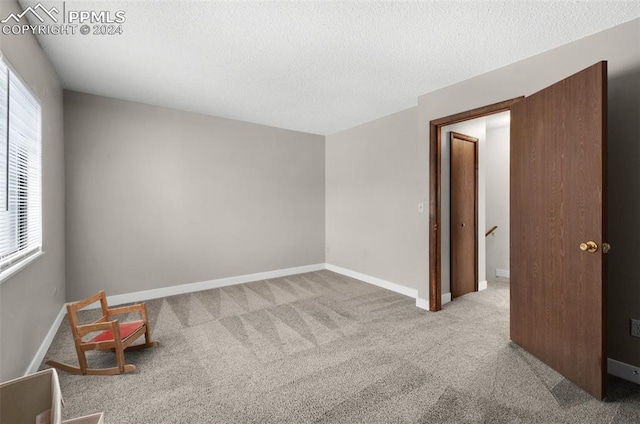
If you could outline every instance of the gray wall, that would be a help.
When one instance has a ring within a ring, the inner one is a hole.
[[[487,139],[485,155],[486,183],[486,232],[496,224],[499,228],[490,236],[486,237],[482,236],[485,240],[486,254],[486,275],[488,281],[495,281],[497,269],[509,271],[509,225],[510,221],[509,214],[510,177],[509,173],[510,135],[510,126],[488,129],[486,133]]]
[[[16,71],[41,101],[42,111],[42,153],[43,179],[42,183],[43,199],[43,249],[45,254],[7,280],[0,284],[0,381],[20,376],[25,372],[62,307],[65,300],[64,182],[63,129],[63,94],[55,72],[33,35],[13,36],[0,35],[0,49]],[[16,2],[2,0],[0,4],[0,16],[21,12]]]
[[[428,216],[427,197],[420,195],[419,162],[418,154],[417,109],[412,108],[326,137],[326,235],[327,263],[342,267],[416,289],[422,282],[423,268],[420,264],[426,261],[427,255],[421,255],[421,240],[424,236],[415,230]],[[424,202],[424,213],[418,213],[418,202]]]
[[[324,137],[74,92],[65,92],[65,155],[67,175],[67,301],[77,300],[101,289],[112,295],[325,262],[324,246],[325,234]]]

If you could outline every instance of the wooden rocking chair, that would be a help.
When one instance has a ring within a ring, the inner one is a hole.
[[[135,365],[125,364],[124,355],[125,351],[137,350],[158,345],[159,341],[152,341],[148,322],[146,306],[144,303],[121,307],[109,308],[106,301],[105,291],[100,292],[81,301],[73,303],[67,305],[68,316],[78,357],[79,367],[51,360],[47,361],[47,365],[73,374],[92,375],[112,375],[135,371]],[[114,351],[116,355],[118,366],[109,368],[88,368],[85,351],[98,349]],[[100,302],[103,316],[92,323],[80,326],[77,315],[78,311],[98,301]],[[141,320],[118,323],[118,319],[111,319],[116,315],[140,312]],[[146,343],[129,346],[144,334]],[[87,341],[82,339],[88,334],[100,332]]]

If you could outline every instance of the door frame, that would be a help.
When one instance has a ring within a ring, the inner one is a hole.
[[[521,96],[515,98],[459,113],[430,121],[429,136],[429,215],[429,311],[438,311],[442,309],[441,252],[441,174],[442,170],[441,159],[442,127],[453,124],[510,110],[511,106],[525,97]]]
[[[474,221],[473,219],[474,251],[474,291],[478,291],[478,251],[479,247],[478,226],[479,183],[478,179],[479,153],[478,138],[473,137],[460,133],[452,131],[450,135],[451,152],[450,159],[450,172],[452,172],[454,159],[453,154],[453,139],[456,138],[463,141],[473,143],[474,151],[474,179],[473,196],[474,202],[473,211]],[[453,222],[450,218],[450,266],[450,286],[451,296],[453,300],[454,274],[454,266],[453,255],[455,246],[452,240],[453,228]],[[453,211],[453,185],[450,179],[450,199],[449,216]]]

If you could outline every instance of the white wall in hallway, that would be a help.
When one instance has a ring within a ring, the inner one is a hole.
[[[509,157],[510,127],[506,125],[498,128],[487,127],[486,160],[486,227],[487,231],[494,226],[499,226],[496,231],[485,239],[486,257],[486,272],[488,281],[494,281],[496,277],[496,270],[509,271]]]

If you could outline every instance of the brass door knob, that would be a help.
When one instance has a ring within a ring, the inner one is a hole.
[[[585,243],[584,242],[580,244],[580,250],[585,251],[590,253],[594,253],[597,251],[598,247],[597,243],[593,241],[589,241]]]

